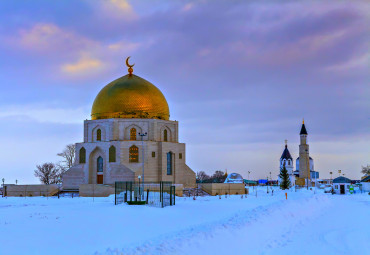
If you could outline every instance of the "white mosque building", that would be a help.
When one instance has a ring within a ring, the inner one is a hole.
[[[63,189],[78,189],[81,184],[113,184],[118,181],[136,181],[140,178],[146,182],[154,182],[167,181],[177,184],[182,184],[186,187],[193,187],[195,183],[195,173],[186,163],[186,155],[185,144],[179,142],[178,121],[170,120],[170,113],[168,104],[163,94],[157,87],[148,81],[133,74],[133,65],[128,65],[128,58],[125,63],[129,66],[128,74],[109,83],[98,93],[92,106],[91,115],[91,120],[85,120],[83,127],[84,132],[83,141],[76,144],[76,159],[73,166],[63,174]]]

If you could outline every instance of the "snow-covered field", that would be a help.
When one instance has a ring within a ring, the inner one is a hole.
[[[0,198],[0,254],[229,254],[362,254],[370,254],[370,196],[366,194],[346,195],[340,196],[304,190],[288,191],[288,201],[283,191],[275,190],[274,195],[266,194],[266,188],[260,188],[256,197],[254,193],[243,199],[238,195],[220,199],[216,197],[205,197],[194,200],[190,198],[177,198],[176,206],[163,208],[143,206],[113,205],[114,197],[104,198],[65,198],[60,199],[39,197],[29,198]]]

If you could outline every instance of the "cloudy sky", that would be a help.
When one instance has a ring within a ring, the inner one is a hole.
[[[203,170],[210,173],[218,169],[238,172],[245,176],[247,171],[252,171],[251,178],[264,178],[270,171],[276,176],[279,169],[278,162],[287,139],[292,157],[298,157],[299,132],[303,117],[309,134],[310,154],[315,159],[315,168],[320,171],[321,177],[329,177],[329,171],[342,170],[349,178],[360,178],[361,165],[370,164],[370,26],[370,4],[366,1],[175,1],[76,0],[54,1],[44,0],[22,1],[5,0],[0,2],[0,115],[1,163],[0,178],[5,178],[7,182],[38,183],[33,173],[36,164],[59,161],[57,155],[67,143],[82,142],[83,119],[89,119],[93,100],[102,87],[111,81],[128,73],[123,60],[132,55],[132,62],[136,63],[134,73],[150,81],[160,89],[168,100],[172,120],[180,120],[180,141],[187,143],[187,163],[195,171]]]

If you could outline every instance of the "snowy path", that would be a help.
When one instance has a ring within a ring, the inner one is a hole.
[[[289,192],[287,201],[282,191],[275,191],[274,197],[267,193],[265,189],[260,189],[258,197],[252,196],[242,199],[238,196],[219,199],[215,197],[204,197],[194,201],[190,198],[178,198],[176,206],[161,209],[144,206],[113,205],[113,198],[96,198],[94,203],[91,198],[48,198],[0,198],[0,254],[100,254],[104,255],[129,254],[279,254],[370,254],[365,248],[370,242],[370,196],[364,194],[352,196],[334,196],[326,194],[314,195],[312,191]]]
[[[292,201],[280,201],[275,203],[238,213],[229,219],[217,222],[199,225],[198,227],[161,237],[157,240],[147,242],[138,247],[107,252],[107,254],[247,254],[357,254],[370,254],[370,250],[363,249],[370,243],[369,215],[370,211],[370,199],[354,197],[343,197],[323,195],[317,195],[301,200],[298,204],[296,198]]]

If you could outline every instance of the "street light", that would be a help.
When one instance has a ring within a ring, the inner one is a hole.
[[[139,174],[138,178],[139,182],[139,198],[141,195],[140,182],[141,177]]]
[[[146,135],[147,137],[147,132],[143,133],[139,133],[139,136],[141,136],[142,146],[143,155],[142,160],[142,182],[143,188],[142,188],[144,191],[144,167],[145,155],[144,144],[143,139]]]
[[[5,190],[5,185],[4,187],[5,180],[6,179],[2,178],[3,186],[2,195],[4,198]]]

